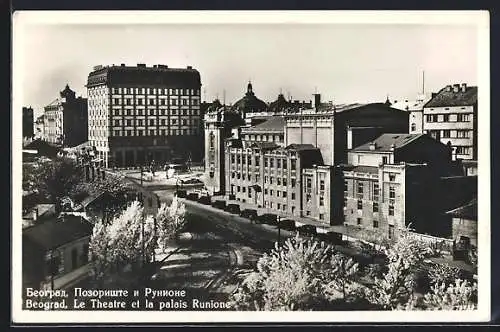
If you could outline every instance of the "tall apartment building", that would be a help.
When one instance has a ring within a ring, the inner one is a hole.
[[[450,144],[453,149],[453,159],[477,160],[477,87],[463,83],[459,84],[449,85],[440,90],[430,101],[425,104],[423,112],[423,132],[427,133],[437,140],[445,144]]]
[[[372,141],[352,149],[348,154],[349,163],[343,166],[344,194],[344,224],[375,232],[386,238],[395,238],[399,229],[410,224],[418,231],[430,233],[444,232],[442,228],[450,227],[443,222],[437,187],[440,175],[444,175],[451,165],[451,156],[449,147],[424,134],[385,134]]]
[[[285,126],[284,130],[285,146],[292,144],[311,144],[321,150],[325,165],[334,165],[347,162],[347,152],[350,146],[357,146],[377,137],[383,133],[389,133],[408,132],[408,112],[392,108],[388,105],[383,103],[336,105],[329,103],[322,103],[320,94],[315,94],[311,109],[301,109],[288,112],[285,116]]]
[[[88,76],[87,84],[89,109],[88,138],[91,146],[95,147],[103,167],[118,167],[148,164],[154,161],[161,164],[175,157],[194,160],[201,160],[203,139],[200,129],[200,90],[201,84],[199,72],[190,66],[184,69],[170,68],[165,65],[155,65],[148,67],[144,64],[129,66],[122,64],[118,66],[96,66]]]
[[[56,99],[51,103],[44,107],[44,140],[53,144],[71,147],[81,144],[87,140],[87,121],[88,117],[87,110],[87,98],[76,97],[75,92],[66,85],[65,89],[60,92],[60,97]]]
[[[22,110],[22,136],[24,137],[28,137],[30,138],[34,136],[34,116],[33,109],[30,107],[23,107]]]

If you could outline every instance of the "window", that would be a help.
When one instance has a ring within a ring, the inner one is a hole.
[[[287,197],[287,192],[285,191],[282,192],[282,197],[285,198]]]
[[[269,190],[270,196],[273,196],[273,190],[271,189]]]
[[[296,184],[296,179],[291,179],[291,187],[294,188],[295,188]]]
[[[287,186],[287,182],[286,178],[283,178],[282,180],[283,186]]]
[[[260,166],[260,158],[259,157],[255,157],[255,166]]]
[[[309,202],[311,201],[311,195],[312,194],[308,193],[306,195],[306,201]]]
[[[389,239],[393,239],[394,237],[394,225],[389,225],[388,233],[388,237]]]
[[[388,162],[388,157],[387,156],[383,156],[382,158],[382,162],[383,164],[387,164]]]
[[[264,190],[264,194],[267,195],[268,194],[268,190],[266,187]]]
[[[311,178],[307,178],[306,181],[306,188],[310,190],[312,186],[312,180]]]
[[[438,118],[437,114],[432,114],[434,115],[426,115],[426,121],[429,122],[438,122]]]
[[[277,177],[277,185],[281,185],[281,178],[279,177]]]
[[[291,169],[294,170],[296,169],[296,161],[297,160],[293,159],[291,161]]]
[[[277,159],[277,168],[281,168],[281,159]]]
[[[363,192],[363,184],[362,182],[358,182],[357,185],[357,192],[358,194],[362,194]]]
[[[373,228],[378,228],[379,226],[378,220],[375,220],[374,218],[373,223]]]
[[[469,152],[469,147],[463,146],[457,146],[456,149],[456,153],[459,154],[468,154]]]
[[[449,122],[449,114],[443,114],[443,122]]]
[[[154,136],[155,135],[155,131],[154,130],[150,130],[149,133],[150,136]]]
[[[379,210],[378,202],[373,202],[373,212],[378,212]]]
[[[240,186],[237,186],[237,192],[240,192],[241,190]]]
[[[280,192],[278,189],[276,192],[276,196],[279,197],[280,197]]]
[[[362,223],[362,219],[361,218],[357,218],[357,225],[361,225]]]
[[[287,161],[285,158],[283,161],[283,169],[287,169]]]
[[[413,123],[411,125],[411,131],[416,131],[416,125],[417,124]]]
[[[264,158],[264,167],[268,167],[268,158]]]
[[[306,213],[307,216],[310,216],[311,215],[311,211],[307,210]]]
[[[251,198],[252,196],[251,191],[251,187],[248,187],[248,197]]]
[[[357,200],[357,208],[358,210],[362,210],[363,206],[362,200]]]
[[[388,212],[389,216],[394,216],[394,206],[391,202],[389,205]]]
[[[269,183],[272,184],[273,184],[273,177],[270,177],[269,179]]]
[[[450,138],[451,136],[451,131],[449,130],[443,130],[442,133],[442,137],[446,138]]]
[[[264,183],[268,183],[268,176],[264,176]]]
[[[279,210],[281,208],[281,204],[279,203],[277,203],[277,209]]]
[[[319,204],[320,206],[324,206],[324,196],[320,196],[319,200]]]
[[[125,131],[127,132],[127,136],[132,136],[132,131],[130,130]]]
[[[325,182],[324,180],[320,180],[320,185],[319,187],[320,191],[324,191],[325,189]]]
[[[374,183],[373,188],[373,200],[378,200],[379,196],[379,185],[378,183]]]
[[[294,200],[295,200],[295,194],[293,191],[291,194],[291,199]]]
[[[457,114],[457,122],[466,122],[470,121],[470,119],[469,114]]]
[[[457,138],[468,138],[470,137],[469,132],[469,130],[457,130]]]
[[[246,187],[242,187],[242,192],[245,193],[246,191]]]
[[[396,175],[392,173],[389,173],[389,175],[388,173],[389,181],[393,182],[395,181]]]
[[[395,199],[395,187],[393,186],[389,186],[389,198],[391,199]]]

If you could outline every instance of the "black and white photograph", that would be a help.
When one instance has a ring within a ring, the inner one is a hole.
[[[486,321],[490,320],[489,18],[488,11],[316,11],[236,12],[18,11],[13,14],[12,97],[12,309],[14,323],[318,322],[437,322]]]

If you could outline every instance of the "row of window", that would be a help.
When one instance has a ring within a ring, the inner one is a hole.
[[[246,134],[244,138],[245,140],[250,141],[259,141],[278,142],[283,142],[284,140],[284,136],[282,135],[270,135],[272,134],[266,135],[257,135],[251,134],[253,135],[247,134]]]
[[[169,122],[167,119],[160,119],[157,122],[156,119],[149,119],[149,121],[145,121],[144,119],[135,119],[135,121],[131,119],[121,120],[114,120],[113,125],[116,126],[122,126],[122,124],[125,126],[144,126],[146,123],[150,126],[154,126],[158,123],[160,125],[167,125],[167,123],[174,125],[180,124],[184,126],[190,125],[197,126],[199,121],[196,119],[188,120],[190,119],[182,119],[178,122],[176,118],[171,118]],[[97,123],[100,124],[100,122]]]
[[[157,110],[150,109],[146,114],[146,110],[142,109],[142,110],[135,109],[135,110],[130,109],[124,110],[119,110],[115,109],[113,113],[116,116],[146,116],[147,113],[150,116],[157,116],[155,115],[164,116],[179,116],[177,115],[187,116],[191,115],[195,116],[199,116],[199,110],[165,110],[161,109]]]
[[[275,167],[279,169],[287,169],[288,166],[287,159],[283,159],[270,157],[264,157],[264,167]],[[252,165],[252,156],[248,155],[239,155],[231,154],[231,163],[233,164]],[[260,157],[254,157],[254,166],[260,166]],[[292,170],[296,168],[296,160],[291,158],[290,163]],[[210,147],[214,146],[213,138],[214,137],[210,136]]]
[[[425,117],[426,122],[469,122],[471,118],[469,114],[430,114]]]
[[[392,198],[390,201],[389,199],[388,210],[388,215],[390,216],[394,216],[394,206],[395,202]],[[372,207],[372,212],[379,212],[379,205],[378,201],[373,201],[371,205]],[[359,199],[357,201],[357,209],[359,210],[363,210],[363,200]],[[347,205],[347,198],[344,198],[344,207],[348,206]]]
[[[125,136],[166,136],[173,135],[171,136],[182,135],[197,135],[198,131],[195,129],[159,129],[161,130],[150,129],[149,131],[143,130],[114,130],[112,135],[116,137]]]
[[[125,105],[129,106],[134,105],[146,105],[146,104],[151,106],[160,105],[164,106],[168,105],[177,106],[179,105],[184,106],[198,106],[200,102],[196,99],[191,100],[190,104],[188,99],[182,99],[179,104],[178,99],[170,99],[170,103],[168,103],[168,99],[158,99],[159,103],[157,103],[156,99],[148,99],[147,104],[145,99],[140,98],[136,99],[134,104],[134,99],[130,98],[125,98],[122,103],[122,98],[113,98],[113,105]],[[98,100],[96,101],[93,100],[89,100],[89,105],[99,105],[103,103]]]
[[[127,87],[121,88],[112,88],[111,90],[113,94],[149,94],[168,95],[166,94],[175,95],[189,95],[200,96],[200,89],[183,89],[177,88],[179,89],[157,88],[135,88]],[[89,96],[91,95],[91,91],[93,90],[89,90]]]

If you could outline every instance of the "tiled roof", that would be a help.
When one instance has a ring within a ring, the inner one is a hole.
[[[473,105],[477,103],[477,94],[478,90],[476,86],[468,86],[463,93],[461,87],[458,89],[458,93],[453,91],[453,87],[448,91],[447,87],[440,90],[438,94],[433,97],[430,101],[425,104],[424,108],[435,107],[458,106],[468,106]]]
[[[317,150],[318,148],[311,144],[291,144],[287,146],[286,149],[297,150],[295,151],[312,150]]]
[[[467,204],[447,212],[447,214],[449,214],[455,217],[471,219],[472,220],[476,220],[477,222],[477,199],[474,199],[468,203]]]
[[[243,131],[246,133],[255,132],[284,132],[285,121],[284,117],[280,116],[274,116],[269,118],[265,121],[257,125],[247,128],[246,127]]]
[[[387,152],[391,151],[391,147],[393,144],[395,149],[402,147],[409,143],[414,141],[419,138],[426,134],[383,134],[373,141],[364,144],[357,147],[352,150],[355,151],[366,151]],[[369,149],[373,142],[375,145],[375,150]]]
[[[70,215],[65,215],[63,219],[53,219],[38,223],[33,226],[23,229],[23,240],[28,240],[37,244],[46,249],[52,249],[57,248],[65,244],[87,236],[91,235],[93,227],[88,221],[81,217]]]

